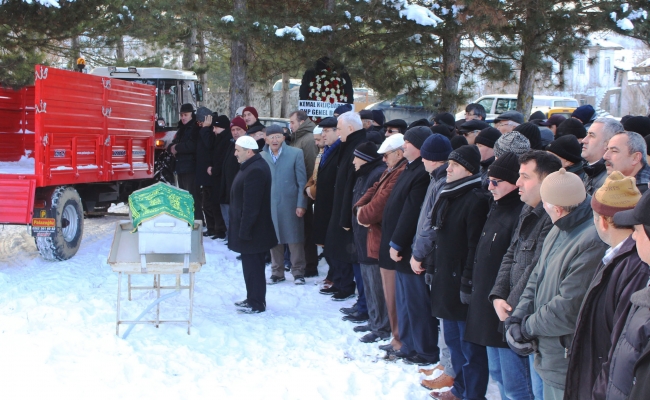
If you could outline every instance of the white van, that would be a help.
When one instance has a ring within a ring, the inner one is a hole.
[[[508,111],[512,111],[516,110],[517,102],[517,94],[492,94],[483,96],[471,102],[480,104],[486,109],[486,120],[494,120],[498,115]],[[531,114],[537,111],[542,111],[545,115],[550,109],[557,108],[575,108],[580,105],[576,99],[568,97],[535,95],[533,98],[533,105]],[[465,112],[463,111],[455,115],[456,120],[465,119]]]

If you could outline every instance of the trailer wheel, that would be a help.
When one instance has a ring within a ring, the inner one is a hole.
[[[47,237],[36,237],[36,244],[41,255],[44,259],[53,261],[69,259],[74,256],[80,247],[83,230],[83,210],[80,196],[75,189],[69,186],[62,186],[56,188],[52,196],[52,203],[51,209],[55,218],[56,228],[56,232],[53,236]]]

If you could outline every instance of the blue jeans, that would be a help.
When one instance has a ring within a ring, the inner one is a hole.
[[[489,379],[488,360],[486,347],[463,340],[466,326],[465,321],[455,321],[443,319],[444,331],[445,340],[450,352],[453,368],[456,373],[456,377],[452,389],[452,394],[459,398],[466,400],[485,400]]]
[[[362,313],[368,313],[368,311],[363,281],[362,277],[360,264],[356,263],[353,263],[352,266],[353,267],[354,279],[356,283],[356,288],[358,292],[358,296],[356,304],[357,306],[357,312]]]
[[[534,368],[534,359],[535,355],[531,354],[529,357],[530,367],[531,381],[534,395],[536,400],[544,400],[543,391],[543,385],[544,387],[543,381],[537,372]]]
[[[500,391],[502,399],[512,399],[514,400],[525,399],[534,400],[534,395],[530,375],[530,365],[527,357],[521,357],[508,348],[487,347],[488,358],[490,374],[497,383]]]

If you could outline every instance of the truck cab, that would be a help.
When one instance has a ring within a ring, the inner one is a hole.
[[[181,104],[190,103],[197,109],[197,103],[203,100],[203,89],[195,72],[153,67],[144,68],[107,66],[109,67],[96,67],[89,73],[93,75],[114,78],[154,86],[156,90],[155,150],[157,158],[159,153],[165,150],[168,144],[172,141],[178,125]]]

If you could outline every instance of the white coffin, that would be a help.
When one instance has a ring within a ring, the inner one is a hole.
[[[137,233],[139,237],[139,254],[187,254],[191,253],[191,238],[192,228],[184,221],[166,214],[161,214],[142,223],[138,228]]]

